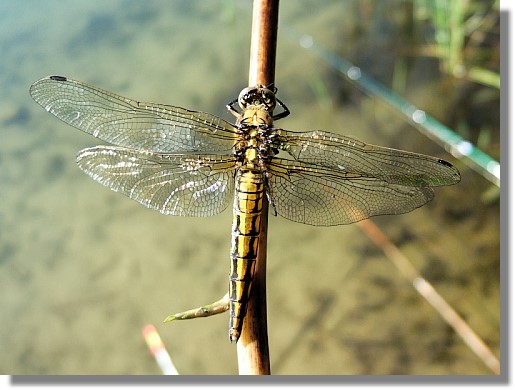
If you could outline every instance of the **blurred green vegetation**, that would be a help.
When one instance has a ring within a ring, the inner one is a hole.
[[[459,0],[455,1],[443,0],[413,0],[413,9],[414,27],[427,38],[427,42],[417,45],[416,50],[422,54],[439,58],[442,72],[450,74],[458,78],[463,78],[495,88],[499,89],[500,85],[499,64],[500,53],[499,40],[499,18],[500,14],[499,1],[469,0]]]

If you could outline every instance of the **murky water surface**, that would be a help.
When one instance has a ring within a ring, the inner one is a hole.
[[[207,111],[232,120],[223,107],[246,86],[251,17],[247,9],[231,1],[109,1],[26,1],[0,3],[0,97],[0,335],[0,372],[7,374],[159,374],[140,334],[145,323],[155,323],[181,374],[237,374],[235,348],[227,339],[228,315],[166,325],[160,323],[170,313],[212,302],[227,292],[231,215],[229,210],[216,217],[201,219],[165,217],[93,182],[74,165],[76,151],[101,142],[66,125],[43,111],[28,95],[29,84],[48,74],[66,75],[139,100],[161,102]],[[355,225],[317,229],[270,217],[268,266],[269,336],[273,372],[277,374],[489,374],[485,366]],[[499,355],[499,200],[484,200],[491,185],[378,103],[373,103],[279,29],[277,80],[279,95],[293,113],[276,125],[293,130],[323,129],[357,137],[363,141],[439,156],[456,164],[463,174],[461,184],[437,190],[434,202],[408,215],[374,218],[392,240],[495,352]],[[375,12],[350,2],[282,3],[281,18],[285,24],[313,37],[326,48],[346,55],[377,79],[388,82],[396,62],[390,19],[378,24]],[[405,96],[439,119],[451,121],[460,86],[452,90],[438,79],[438,62],[416,57],[410,61]],[[491,115],[492,107],[485,104],[480,119]],[[499,128],[492,128],[495,145]]]

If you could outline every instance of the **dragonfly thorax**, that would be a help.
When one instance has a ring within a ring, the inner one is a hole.
[[[276,154],[275,149],[271,148],[270,136],[269,132],[272,127],[252,124],[247,125],[243,124],[239,126],[242,133],[242,138],[237,144],[235,148],[237,159],[241,164],[251,167],[262,166],[272,157]]]
[[[238,119],[237,122],[237,126],[244,128],[248,126],[260,126],[264,127],[271,126],[273,121],[272,117],[269,111],[265,110],[260,106],[251,105],[246,108]]]

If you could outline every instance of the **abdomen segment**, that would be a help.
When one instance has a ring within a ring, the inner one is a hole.
[[[259,234],[264,192],[264,181],[261,172],[251,169],[241,168],[236,175],[236,192],[233,210],[234,214],[232,228],[231,262],[229,296],[230,302],[230,324],[229,335],[231,342],[236,342],[240,335],[246,311],[252,283],[259,244]]]

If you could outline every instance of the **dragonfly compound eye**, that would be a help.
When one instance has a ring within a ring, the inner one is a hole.
[[[269,89],[265,87],[262,87],[258,90],[260,90],[260,98],[261,102],[260,103],[266,106],[268,111],[273,111],[274,107],[275,109],[276,101],[275,94]]]
[[[248,87],[243,89],[240,93],[238,97],[238,103],[241,108],[241,109],[245,110],[248,105],[253,103],[252,102],[252,97],[255,93],[256,89],[255,87]]]
[[[256,106],[260,106],[268,111],[272,111],[276,104],[275,94],[270,90],[263,86],[259,86],[255,87],[248,87],[242,90],[238,98],[238,103],[244,111],[249,105]]]

